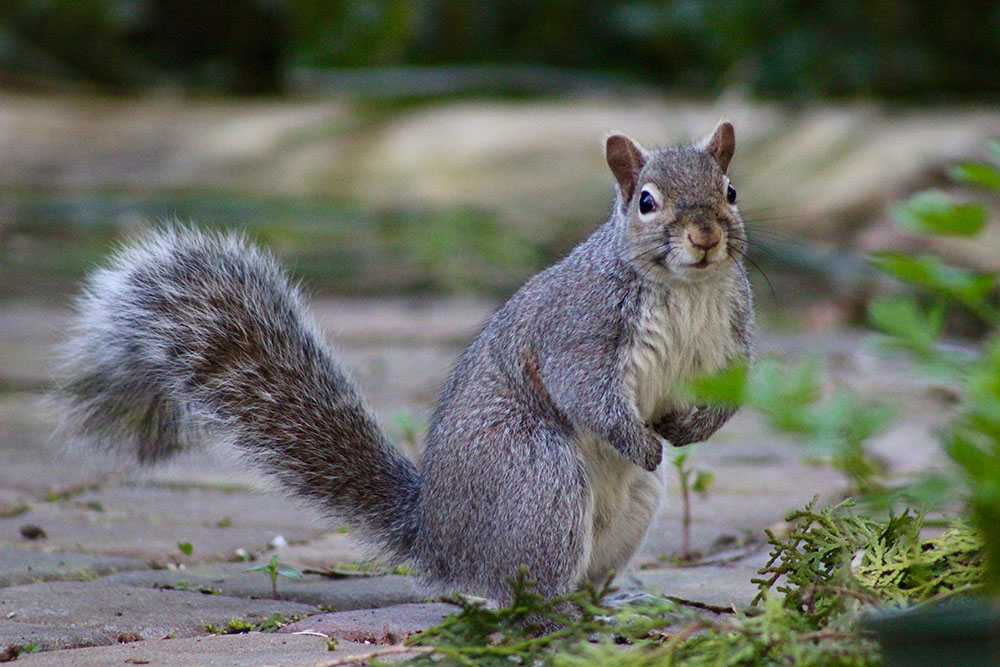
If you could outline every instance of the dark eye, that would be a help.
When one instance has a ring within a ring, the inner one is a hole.
[[[735,204],[737,197],[737,193],[735,189],[730,183],[727,188],[727,200],[729,204]]]
[[[640,195],[639,204],[639,213],[646,214],[656,209],[656,203],[652,195],[648,191],[644,190]]]

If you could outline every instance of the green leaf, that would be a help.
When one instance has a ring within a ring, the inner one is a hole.
[[[686,450],[676,454],[673,459],[673,465],[679,469],[683,469],[684,464],[688,456],[688,452]]]
[[[189,542],[181,542],[177,544],[178,549],[185,555],[190,556],[193,552],[193,545]]]
[[[969,236],[978,234],[986,223],[988,213],[986,207],[979,203],[956,203],[945,193],[935,190],[929,190],[914,194],[907,203],[894,206],[892,213],[903,228],[916,233],[926,233],[942,235]]]
[[[954,180],[963,183],[995,190],[1000,190],[1000,169],[993,165],[984,163],[966,163],[955,165],[949,169],[949,176]]]
[[[903,280],[925,288],[929,290],[958,300],[966,304],[978,304],[995,288],[996,277],[989,274],[978,275],[973,272],[944,264],[938,257],[931,255],[912,256],[900,253],[880,252],[872,254],[870,261],[882,271]]]
[[[692,401],[697,404],[742,404],[747,381],[748,367],[745,359],[740,359],[716,373],[701,376],[692,380],[688,386]]]
[[[933,356],[937,350],[935,346],[943,331],[944,323],[944,305],[939,300],[928,310],[922,309],[915,299],[906,297],[878,298],[870,303],[868,309],[869,320],[874,327],[897,339],[905,347],[923,357]]]
[[[798,433],[812,433],[816,427],[816,419],[809,407],[821,397],[818,362],[814,359],[792,365],[773,359],[765,359],[757,363],[750,378],[747,399],[751,407],[761,412],[773,426],[783,431]]]
[[[295,567],[284,564],[277,564],[276,569],[278,574],[287,578],[296,580],[303,578],[303,573]]]
[[[259,571],[268,571],[272,576],[272,578],[276,576],[276,569],[278,565],[278,558],[276,554],[271,556],[270,560],[266,563],[265,563],[245,569],[246,572]]]
[[[691,488],[696,492],[704,494],[713,486],[715,479],[714,473],[712,471],[704,470],[697,470],[695,474],[695,478]]]
[[[949,455],[972,480],[984,480],[990,470],[990,456],[974,443],[967,434],[959,433],[954,433],[946,443],[946,448]]]

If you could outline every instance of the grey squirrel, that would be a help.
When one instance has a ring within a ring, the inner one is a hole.
[[[643,539],[659,501],[661,484],[656,473],[664,439],[677,446],[707,439],[731,416],[732,407],[690,407],[676,390],[687,379],[751,354],[753,323],[750,289],[741,261],[748,242],[727,172],[735,147],[734,127],[724,122],[699,144],[649,151],[621,134],[606,139],[606,158],[618,184],[611,219],[554,266],[531,278],[493,317],[462,356],[443,389],[419,469],[390,445],[355,386],[309,318],[300,292],[271,257],[234,236],[169,225],[118,251],[105,267],[93,273],[77,303],[78,312],[60,388],[72,426],[93,443],[152,464],[207,438],[225,441],[299,497],[349,525],[394,561],[414,561],[429,579],[447,587],[503,600],[509,596],[509,580],[524,564],[544,595],[555,596],[625,565]]]

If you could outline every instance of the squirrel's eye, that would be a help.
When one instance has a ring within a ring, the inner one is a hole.
[[[735,204],[737,197],[737,193],[735,189],[730,183],[727,188],[727,200],[729,204]]]
[[[640,213],[645,214],[652,212],[656,208],[656,204],[655,200],[649,191],[643,190],[640,196],[639,203],[639,209]]]

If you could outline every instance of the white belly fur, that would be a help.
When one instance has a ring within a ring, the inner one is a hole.
[[[648,292],[639,325],[637,338],[627,356],[624,375],[626,386],[631,390],[640,418],[651,423],[669,410],[683,407],[683,400],[678,391],[683,382],[698,375],[718,371],[730,360],[739,354],[739,345],[732,328],[733,304],[727,286],[715,280],[672,287],[669,295],[662,292]]]
[[[581,439],[579,448],[588,482],[588,495],[584,526],[591,533],[585,541],[589,548],[582,561],[578,578],[584,578],[601,583],[610,569],[621,571],[643,540],[649,525],[659,505],[663,486],[658,472],[649,472],[625,460],[605,441],[588,436]]]
[[[674,288],[668,297],[662,292],[649,294],[637,339],[626,357],[625,384],[632,393],[639,415],[644,421],[651,422],[669,410],[684,406],[676,388],[680,383],[698,374],[719,370],[740,352],[731,327],[732,302],[723,286],[712,280],[706,284],[681,285]],[[663,486],[659,472],[649,472],[625,460],[606,442],[590,437],[581,440],[580,449],[589,487],[586,527],[590,531],[589,550],[583,561],[580,576],[593,580],[603,578],[609,569],[621,570],[641,543],[660,502]]]

